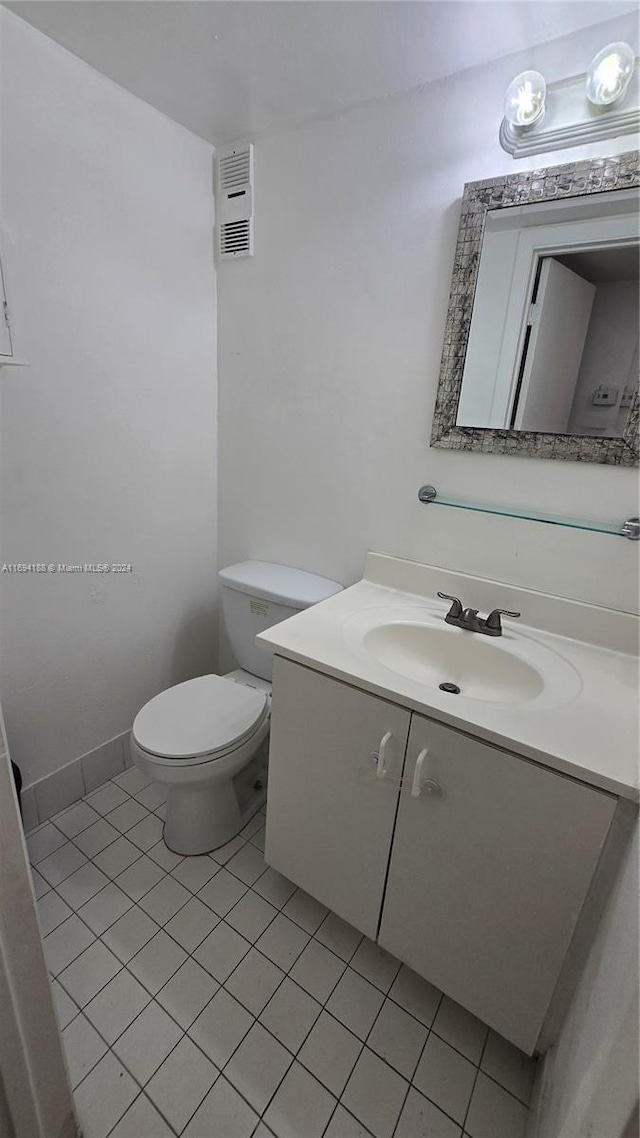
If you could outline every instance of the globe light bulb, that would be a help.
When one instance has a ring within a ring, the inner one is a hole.
[[[505,97],[505,117],[510,124],[519,127],[531,126],[541,118],[544,112],[546,93],[546,83],[543,76],[538,72],[531,70],[523,72],[516,76],[507,89]]]
[[[624,42],[616,42],[608,45],[595,56],[588,69],[586,79],[586,95],[590,102],[597,106],[606,106],[618,101],[625,93],[635,69],[635,58],[632,48]]]

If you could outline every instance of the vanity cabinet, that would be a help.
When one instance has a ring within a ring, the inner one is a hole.
[[[413,714],[406,763],[410,792],[401,794],[379,936],[380,944],[526,1052],[533,1051],[616,807],[617,799],[418,715]]]
[[[333,680],[303,666],[278,658],[274,662],[274,688],[277,692],[272,714],[267,822],[266,860],[274,867],[372,939],[376,939],[397,804],[391,783],[400,781],[409,731],[410,712],[382,699]],[[390,734],[383,749],[385,779],[376,778],[380,742]]]
[[[597,790],[299,664],[277,657],[274,662],[274,684],[265,860],[529,1054],[533,1052],[618,802],[614,795]]]

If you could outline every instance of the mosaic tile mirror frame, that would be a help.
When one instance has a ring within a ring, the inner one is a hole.
[[[616,156],[582,161],[517,173],[465,184],[461,212],[430,445],[441,448],[488,453],[504,453],[531,457],[593,462],[610,465],[637,466],[640,456],[638,432],[639,409],[638,391],[634,396],[623,437],[611,438],[457,426],[456,421],[487,212],[513,206],[636,188],[640,185],[639,151],[633,150]]]

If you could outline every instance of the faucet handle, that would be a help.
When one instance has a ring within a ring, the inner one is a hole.
[[[463,610],[462,602],[457,597],[438,591],[437,595],[439,598],[448,600],[452,602],[451,608],[448,614],[449,617],[459,618],[462,614]]]
[[[500,619],[501,615],[505,615],[511,618],[519,618],[521,613],[507,610],[495,609],[490,612],[485,622],[485,627],[494,631],[495,635],[500,635],[502,630],[501,621]]]

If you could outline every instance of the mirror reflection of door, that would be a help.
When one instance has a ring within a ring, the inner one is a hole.
[[[638,383],[638,324],[639,294],[637,246],[630,245],[549,256],[540,259],[511,417],[512,429],[620,438],[624,431],[626,420]]]
[[[518,430],[562,433],[567,429],[596,290],[593,285],[551,256],[542,259],[535,299],[530,308],[529,327],[511,425]]]

